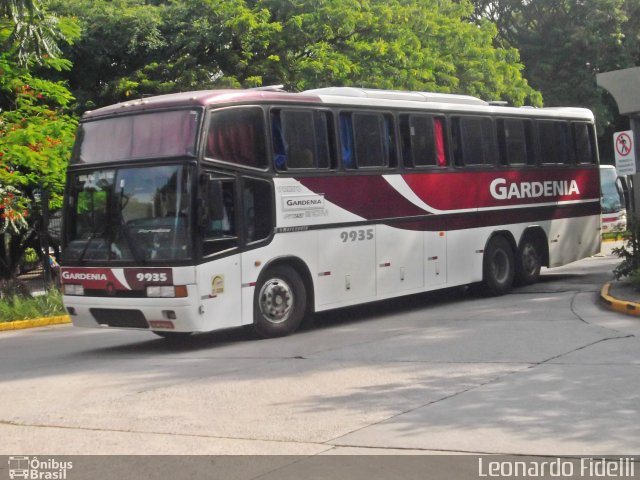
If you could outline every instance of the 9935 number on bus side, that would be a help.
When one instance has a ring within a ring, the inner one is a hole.
[[[340,232],[340,237],[343,243],[359,241],[372,240],[374,237],[374,228],[368,229],[361,229],[347,230]]]

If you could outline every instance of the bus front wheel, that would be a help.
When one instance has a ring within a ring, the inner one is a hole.
[[[306,310],[307,295],[302,278],[292,267],[280,265],[269,269],[256,286],[254,301],[254,327],[258,335],[267,338],[288,335],[297,329],[304,317]]]
[[[484,253],[483,266],[483,286],[486,293],[495,296],[506,294],[510,289],[513,283],[515,274],[515,268],[514,253],[508,240],[501,236],[497,236],[491,239]]]

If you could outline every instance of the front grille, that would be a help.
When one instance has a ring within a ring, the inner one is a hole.
[[[97,322],[102,325],[106,325],[111,327],[134,328],[149,328],[148,322],[146,320],[143,313],[139,310],[125,309],[113,309],[91,308],[90,311]]]

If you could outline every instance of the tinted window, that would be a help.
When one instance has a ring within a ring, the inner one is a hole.
[[[73,163],[94,163],[139,158],[147,158],[189,156],[195,156],[197,126],[199,117],[198,112],[189,110],[181,110],[131,115],[87,122],[82,124],[78,138],[79,143],[78,156],[74,158]]]
[[[474,165],[491,164],[495,161],[497,149],[496,144],[493,123],[490,118],[476,117],[462,117],[454,119],[453,124],[454,128],[453,136],[455,144],[455,154],[456,164],[461,165]]]
[[[391,117],[382,114],[368,113],[343,113],[340,117],[340,125],[343,163],[346,168],[357,168],[395,166],[396,162],[393,123]]]
[[[279,170],[290,169],[319,168],[324,170],[331,165],[331,150],[329,146],[330,116],[329,112],[319,111],[291,110],[272,111],[272,133],[274,152],[274,163]]]
[[[415,167],[426,166],[446,166],[447,163],[445,153],[444,128],[444,119],[431,117],[426,115],[407,115],[400,118],[400,126],[402,137],[402,146],[406,165]]]
[[[567,128],[567,123],[560,121],[538,121],[538,132],[540,147],[540,159],[542,163],[558,164],[569,163],[569,156]]]
[[[589,123],[574,123],[573,125],[576,156],[577,162],[583,164],[591,164],[596,162],[594,139],[593,131]]]
[[[535,163],[531,149],[532,144],[531,137],[531,122],[527,120],[517,119],[502,119],[498,121],[498,133],[502,155],[502,164],[521,165]]]
[[[249,243],[261,240],[267,238],[271,234],[273,226],[272,191],[270,183],[264,180],[248,179],[244,179],[243,184],[243,208],[245,235],[245,242]]]
[[[228,109],[216,111],[211,114],[206,150],[206,156],[213,159],[220,160],[250,167],[265,168],[267,164],[265,141],[264,119],[262,109],[253,108],[246,108]]]

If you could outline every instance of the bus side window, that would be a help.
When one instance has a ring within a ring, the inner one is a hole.
[[[274,162],[277,170],[298,169],[308,169],[315,168],[326,169],[333,163],[330,157],[332,151],[329,146],[328,126],[329,122],[329,112],[324,111],[283,109],[279,111],[273,111],[271,115],[272,121],[272,130]]]
[[[353,122],[354,139],[356,163],[358,168],[365,167],[379,167],[388,166],[390,153],[392,146],[389,125],[385,120],[383,114],[363,113],[353,113]]]
[[[492,119],[485,117],[473,117],[458,117],[453,119],[453,130],[452,134],[454,141],[454,152],[456,165],[489,165],[494,164],[497,156],[497,149],[495,132]]]
[[[205,155],[209,158],[246,166],[263,169],[267,166],[264,119],[262,109],[255,107],[243,107],[219,110],[211,113],[206,145],[206,151]]]
[[[340,127],[341,149],[343,166],[348,169],[355,168],[354,155],[354,151],[353,128],[351,114],[347,113],[342,113],[340,116]]]
[[[546,164],[566,164],[571,163],[571,159],[568,144],[568,138],[567,123],[563,121],[543,120],[537,121],[538,131],[538,135],[540,146],[540,162]]]
[[[504,118],[497,121],[499,143],[501,154],[501,163],[505,165],[525,165],[534,163],[534,157],[532,147],[531,122],[524,119],[508,119]]]
[[[245,178],[243,181],[243,210],[245,234],[245,242],[250,243],[268,238],[271,234],[273,230],[273,222],[272,191],[270,182],[263,180]]]
[[[403,115],[400,119],[400,128],[402,135],[403,154],[406,161],[407,166],[415,167],[432,166],[445,167],[447,163],[445,151],[444,128],[444,119],[439,117],[433,117],[425,115]]]
[[[573,128],[573,135],[575,146],[576,161],[580,164],[596,164],[595,145],[593,130],[590,124],[577,122],[572,124]]]

